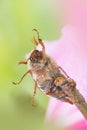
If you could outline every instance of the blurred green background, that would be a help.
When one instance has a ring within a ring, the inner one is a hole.
[[[52,126],[44,124],[44,120],[48,102],[49,98],[48,97],[44,95],[38,90],[35,99],[36,108],[32,108],[31,103],[31,99],[33,92],[33,88],[34,84],[31,76],[26,76],[22,83],[18,86],[14,86],[11,81],[18,81],[23,74],[27,71],[27,67],[23,65],[19,66],[17,65],[18,61],[23,60],[24,60],[25,55],[29,52],[34,48],[34,46],[31,41],[33,35],[35,35],[35,33],[31,30],[34,28],[38,29],[40,33],[41,38],[48,41],[57,40],[60,34],[60,30],[62,26],[62,23],[59,15],[56,21],[55,8],[54,1],[52,0],[0,0],[0,130],[35,130],[33,129],[42,130],[46,129],[50,130],[53,129]],[[60,11],[59,14],[60,15]]]

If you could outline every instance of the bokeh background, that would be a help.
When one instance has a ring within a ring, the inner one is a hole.
[[[24,60],[25,55],[31,51],[34,47],[34,46],[31,40],[34,35],[36,36],[36,34],[31,30],[34,28],[38,29],[40,33],[40,35],[43,40],[50,41],[58,39],[60,35],[60,30],[64,23],[62,14],[62,10],[60,6],[60,0],[58,1],[56,6],[56,0],[0,0],[0,130],[40,130],[49,129],[47,130],[55,129],[52,126],[45,124],[44,119],[45,119],[45,115],[49,99],[48,97],[44,95],[38,90],[35,99],[36,108],[32,108],[31,104],[31,100],[33,93],[33,89],[34,83],[31,76],[26,76],[22,83],[18,86],[14,86],[11,81],[18,81],[21,77],[27,70],[27,67],[24,65],[19,66],[17,63],[21,60]]]

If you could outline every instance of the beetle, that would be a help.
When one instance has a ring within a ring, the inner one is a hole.
[[[73,103],[69,96],[62,90],[61,86],[68,87],[66,88],[74,87],[76,86],[76,82],[68,76],[66,72],[61,68],[63,67],[58,66],[56,62],[55,62],[53,58],[46,54],[45,47],[43,42],[40,38],[39,33],[37,29],[32,29],[37,33],[38,39],[37,41],[35,37],[33,37],[33,40],[36,45],[36,47],[30,52],[28,57],[26,61],[22,61],[18,63],[20,64],[24,64],[28,65],[28,70],[22,77],[19,82],[13,82],[13,84],[18,85],[16,84],[20,84],[23,79],[27,74],[31,74],[32,78],[33,77],[35,85],[34,83],[34,91],[32,99],[32,105],[34,105],[34,95],[35,97],[37,87],[46,95],[53,97],[60,100],[64,102],[69,102],[67,103],[73,104]],[[36,50],[37,45],[41,44],[39,45],[41,45],[42,49],[41,51],[37,49]]]

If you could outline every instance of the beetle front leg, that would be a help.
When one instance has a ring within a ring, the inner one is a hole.
[[[32,76],[32,72],[36,70],[37,70],[38,67],[37,66],[33,68],[32,69],[27,71],[21,78],[19,81],[20,82],[11,82],[15,85],[20,84],[26,75],[30,73]]]
[[[32,29],[37,32],[38,38],[38,43],[37,41],[34,36],[34,39],[33,37],[34,42],[37,46],[39,43],[42,47],[42,49],[43,59],[45,59],[45,48],[44,44],[41,39],[40,39],[38,30],[36,29]]]
[[[27,62],[28,61],[22,61],[18,62],[19,66],[21,64],[25,64],[26,66]]]
[[[27,74],[31,73],[29,69],[21,78],[19,81],[20,82],[11,82],[15,85],[20,84],[24,78]]]

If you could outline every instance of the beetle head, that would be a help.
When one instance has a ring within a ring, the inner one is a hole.
[[[33,63],[40,63],[43,59],[42,51],[36,50],[37,49],[33,50],[33,51],[30,55],[29,60]]]

